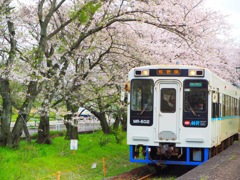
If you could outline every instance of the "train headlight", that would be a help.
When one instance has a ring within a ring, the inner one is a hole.
[[[189,70],[188,72],[188,76],[199,77],[203,77],[204,75],[204,70],[203,69],[201,70]]]
[[[142,73],[143,76],[149,76],[149,70],[143,70]]]
[[[135,70],[135,76],[149,76],[149,70]]]

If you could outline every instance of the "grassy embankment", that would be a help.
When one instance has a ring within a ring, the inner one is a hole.
[[[75,153],[70,150],[70,140],[64,140],[64,136],[57,137],[53,138],[53,145],[40,145],[35,143],[35,141],[28,145],[25,141],[22,141],[19,148],[15,149],[0,147],[0,180],[14,180],[19,179],[23,180],[42,179],[56,179],[57,175],[61,179],[102,179],[105,177],[111,177],[136,167],[137,165],[129,162],[129,148],[126,144],[126,133],[120,133],[117,137],[113,135],[104,135],[100,132],[95,132],[97,133],[89,134],[79,135],[78,148]],[[104,176],[103,165],[103,158],[106,158],[106,176]],[[122,142],[120,144],[119,142],[121,138]]]

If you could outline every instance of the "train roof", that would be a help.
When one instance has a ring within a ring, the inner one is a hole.
[[[210,71],[209,69],[204,67],[192,65],[187,65],[173,64],[174,65],[168,64],[160,64],[156,65],[152,65],[140,66],[132,68],[133,69],[148,69],[152,68],[150,69],[165,68],[177,68],[181,69],[179,68],[184,69],[202,69]]]
[[[198,66],[186,65],[176,65],[164,64],[160,64],[158,65],[152,65],[135,67],[130,70],[133,71],[138,70],[157,69],[187,69],[204,70],[205,72],[205,78],[207,78],[208,79],[210,83],[209,85],[213,87],[218,88],[220,92],[224,92],[228,91],[228,93],[226,94],[233,94],[239,98],[240,90],[240,88],[237,86],[222,78],[217,75],[207,68],[202,67]],[[229,91],[234,91],[234,93],[232,92]]]

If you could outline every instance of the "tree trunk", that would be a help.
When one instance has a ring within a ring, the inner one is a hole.
[[[12,106],[10,92],[10,85],[8,80],[6,79],[0,79],[0,93],[2,97],[3,105],[3,109],[1,115],[1,141],[0,141],[2,146],[11,146],[12,138],[12,134],[10,131],[11,122],[12,112]]]
[[[43,116],[42,114],[40,118],[40,123],[38,129],[38,137],[36,142],[40,144],[52,144],[52,142],[50,138],[50,128],[49,121],[49,117],[45,112]]]
[[[17,119],[12,131],[13,137],[13,146],[18,146],[20,141],[20,136],[21,138],[23,127],[28,143],[30,140],[30,136],[28,132],[26,124],[28,121],[29,114],[33,105],[34,102],[38,94],[41,90],[41,85],[39,89],[38,86],[38,82],[34,81],[31,81],[28,86],[28,89],[26,98],[21,108],[20,109]]]
[[[77,124],[74,124],[77,122],[69,121],[64,121],[64,123],[66,126],[67,131],[66,134],[65,139],[69,140],[73,139],[77,139],[78,141],[78,128]]]
[[[127,115],[126,111],[123,110],[121,121],[122,129],[124,131],[128,130],[127,129]]]
[[[70,113],[64,116],[64,123],[66,127],[67,132],[66,133],[65,139],[69,140],[73,139],[77,139],[78,141],[78,127],[77,120],[73,119],[73,115],[74,114]]]
[[[26,123],[23,124],[23,128],[26,138],[27,142],[30,143],[31,143],[31,135],[30,134]]]
[[[71,123],[72,114],[68,114],[64,116],[64,123],[66,127],[66,134],[65,139],[70,140],[71,138],[71,132],[70,128],[71,130],[70,125],[71,124],[70,121]]]
[[[115,121],[113,125],[113,130],[118,130],[118,129],[120,122],[120,118],[121,118],[118,114],[115,118]]]
[[[10,84],[8,79],[2,79],[1,77],[0,82],[0,93],[2,97],[3,104],[3,108],[1,120],[1,145],[6,146],[11,146],[12,140],[12,134],[10,131],[11,122],[12,114],[12,104],[10,92]],[[16,42],[14,37],[15,33],[14,23],[9,20],[7,21],[9,36],[9,40],[10,48],[8,53],[8,57],[7,61],[5,65],[8,67],[12,64],[15,57]],[[10,11],[10,8],[7,4],[7,11],[11,12]],[[8,72],[6,72],[5,76],[8,77]]]
[[[22,133],[23,124],[25,123],[24,119],[26,118],[26,114],[23,114],[19,113],[17,119],[17,120],[13,128],[12,132],[13,136],[12,143],[13,147],[17,147],[19,144]]]
[[[78,123],[76,119],[74,119],[74,113],[78,111],[78,106],[74,106],[70,101],[66,100],[67,110],[68,112],[72,112],[67,114],[64,117],[64,123],[66,126],[67,132],[65,138],[66,139],[70,140],[73,139],[77,139],[78,141]]]
[[[110,127],[108,123],[106,118],[105,113],[102,115],[101,114],[99,121],[100,119],[100,122],[102,129],[105,135],[106,134],[110,134],[111,130],[110,131]]]
[[[110,134],[111,130],[106,118],[105,112],[101,112],[91,111],[92,115],[93,114],[99,119],[100,123],[101,126],[104,133],[105,134]]]

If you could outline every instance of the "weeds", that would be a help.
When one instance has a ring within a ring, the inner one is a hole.
[[[97,132],[93,134],[83,134],[79,135],[78,150],[77,149],[74,155],[70,149],[70,141],[64,140],[64,136],[56,137],[56,134],[50,134],[54,136],[52,145],[44,145],[36,144],[34,141],[30,144],[22,140],[19,148],[13,149],[5,147],[0,147],[0,180],[12,180],[19,179],[23,180],[34,179],[56,179],[56,173],[60,171],[61,173],[61,180],[68,179],[103,179],[102,159],[106,157],[107,171],[107,177],[114,176],[123,172],[128,171],[137,166],[129,162],[128,156],[129,152],[129,148],[126,144],[126,132],[119,132],[105,136],[102,132]],[[92,164],[96,163],[96,167],[92,169]]]
[[[117,144],[122,144],[123,141],[125,137],[125,132],[124,132],[120,129],[116,130],[113,130],[113,133]]]
[[[106,146],[110,141],[110,139],[108,135],[103,135],[99,137],[99,143],[100,147]]]

